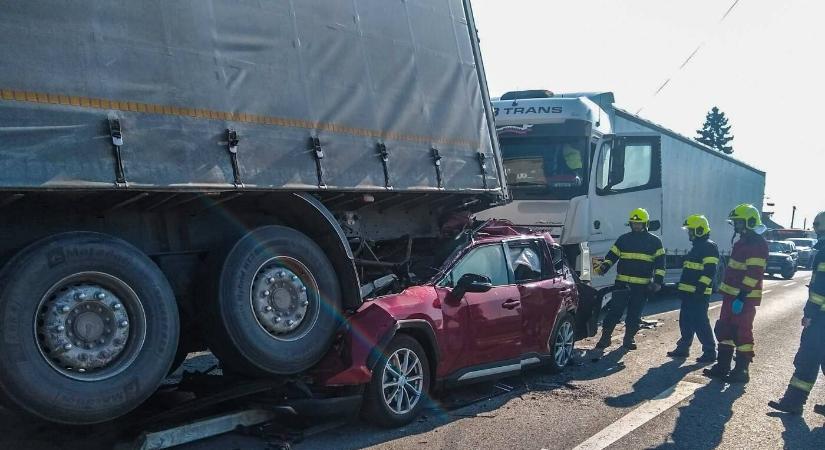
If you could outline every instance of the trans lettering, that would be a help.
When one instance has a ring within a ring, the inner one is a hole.
[[[562,113],[562,106],[555,106],[551,107],[549,106],[531,107],[533,106],[525,108],[521,107],[493,108],[495,116],[504,115],[537,114],[558,114]]]

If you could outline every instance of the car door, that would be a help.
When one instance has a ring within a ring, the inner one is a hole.
[[[522,310],[522,353],[548,353],[547,344],[558,314],[566,298],[573,286],[553,267],[551,256],[544,241],[536,240],[520,240],[507,242],[512,270],[519,291]]]
[[[479,246],[471,250],[455,264],[445,279],[445,285],[450,288],[465,274],[469,273],[488,277],[493,287],[489,291],[482,293],[465,293],[462,300],[467,302],[469,313],[465,317],[467,322],[456,324],[462,328],[469,342],[466,347],[469,351],[463,358],[465,366],[482,365],[517,358],[521,353],[521,305],[519,289],[512,283],[512,274],[507,263],[504,246],[501,242]]]

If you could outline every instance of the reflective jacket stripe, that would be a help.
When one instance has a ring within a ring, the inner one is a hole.
[[[825,263],[820,263],[817,267],[817,271],[820,272],[825,272]]]
[[[698,270],[702,270],[704,269],[704,265],[702,263],[698,263],[689,261],[686,261],[683,263],[683,267],[689,269]]]
[[[662,276],[663,278],[666,274],[666,271],[663,269],[656,269],[655,271],[655,275]]]
[[[756,286],[758,281],[758,280],[755,279],[748,276],[745,276],[742,281],[743,284],[747,286],[752,288]]]
[[[766,266],[766,260],[763,258],[748,258],[745,262],[746,267],[747,266],[756,266],[764,269]]]
[[[744,344],[736,347],[738,351],[748,352],[752,352],[753,350],[754,344]]]
[[[712,283],[712,279],[706,276],[702,276],[699,278],[699,282],[706,285],[710,285]]]
[[[719,262],[719,258],[715,257],[704,257],[702,261],[703,264],[718,264]]]
[[[665,255],[665,251],[663,248],[659,248],[654,254],[653,256],[656,257],[663,256]]]
[[[728,267],[729,267],[736,270],[746,270],[747,268],[747,264],[735,260],[731,258],[730,258],[728,263]]]
[[[750,291],[748,295],[747,296],[748,299],[761,299],[762,297],[762,290],[755,290],[757,289]]]
[[[651,280],[648,278],[644,278],[636,277],[620,274],[616,276],[616,280],[633,284],[649,284]]]
[[[719,292],[720,291],[727,294],[735,296],[739,295],[740,291],[740,289],[731,286],[725,283],[722,283],[719,288]]]
[[[621,258],[628,260],[637,260],[649,262],[654,262],[654,256],[646,254],[638,253],[631,253],[625,252],[621,254]]]
[[[825,305],[825,296],[810,292],[810,301],[815,304],[822,306]]]
[[[678,290],[687,292],[691,293],[695,293],[696,291],[696,287],[694,286],[683,283],[679,283],[678,286]]]

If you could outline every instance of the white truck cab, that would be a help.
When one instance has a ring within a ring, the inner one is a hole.
[[[764,191],[764,173],[677,133],[614,106],[614,96],[610,92],[594,93],[554,94],[548,91],[513,91],[492,102],[511,203],[476,214],[480,218],[506,218],[517,224],[550,231],[560,242],[582,278],[598,289],[613,285],[615,270],[602,277],[591,273],[591,266],[604,257],[617,238],[629,230],[627,223],[630,210],[641,207],[647,209],[651,217],[651,231],[661,237],[667,253],[668,271],[666,282],[677,282],[684,258],[691,244],[681,226],[686,215],[700,213],[709,217],[715,238],[723,254],[731,249],[726,215],[736,204],[747,202],[761,207]]]

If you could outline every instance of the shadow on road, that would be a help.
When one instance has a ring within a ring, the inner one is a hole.
[[[625,408],[634,406],[653,398],[669,387],[674,385],[684,378],[689,373],[704,366],[700,364],[695,364],[680,366],[685,361],[681,359],[673,359],[660,366],[649,369],[647,373],[637,380],[633,385],[633,391],[614,397],[608,397],[604,400],[607,405],[613,407]]]
[[[773,417],[779,417],[785,429],[782,433],[782,438],[784,442],[784,449],[791,450],[804,450],[816,448],[822,448],[825,444],[825,425],[812,429],[808,425],[803,417],[777,412],[771,412],[766,415]]]
[[[693,449],[700,450],[717,448],[722,440],[726,425],[733,415],[733,403],[745,393],[745,385],[731,385],[715,380],[696,391],[692,400],[686,405],[679,408],[679,414],[670,442],[660,445],[656,449]]]

